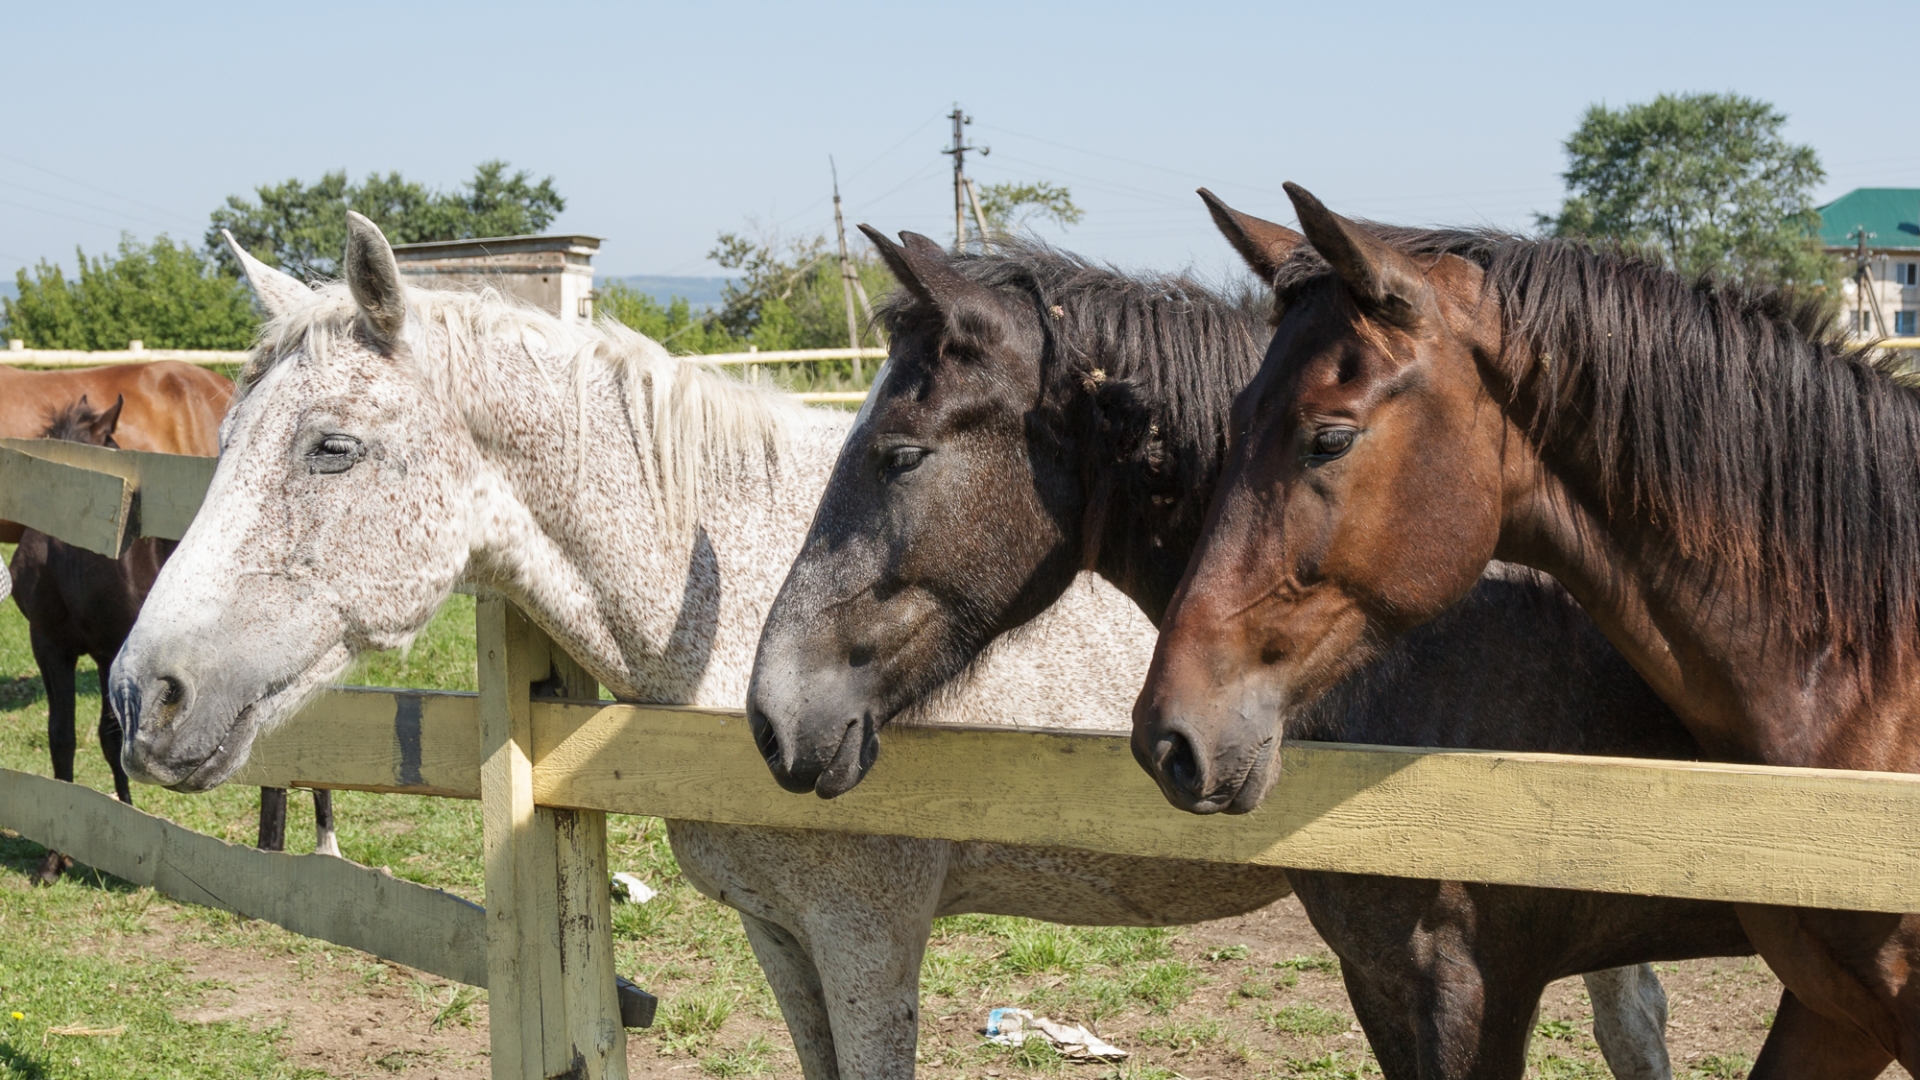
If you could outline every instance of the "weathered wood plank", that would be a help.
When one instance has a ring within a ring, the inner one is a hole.
[[[233,776],[232,782],[264,787],[316,787],[476,799],[480,797],[479,696],[475,693],[333,687],[291,719],[257,738],[246,765]]]
[[[50,440],[0,440],[0,520],[14,521],[90,551],[117,559],[126,539],[134,485],[120,475],[76,467],[22,448],[33,444],[60,445]]]
[[[230,844],[143,812],[86,787],[10,770],[0,770],[0,822],[23,836],[101,870],[182,901],[209,906],[274,923],[299,934],[333,942],[467,984],[486,986],[484,911],[464,899],[332,856],[286,854]]]
[[[541,804],[734,823],[1066,846],[1119,853],[1698,898],[1885,911],[1920,910],[1920,776],[1545,755],[1294,744],[1285,751],[1283,778],[1260,811],[1244,816],[1195,817],[1171,808],[1134,761],[1124,737],[1056,732],[967,729],[889,729],[878,764],[862,786],[832,802],[785,793],[769,778],[739,713],[717,710],[535,703],[533,790]]]
[[[125,540],[138,536],[180,540],[196,514],[217,466],[218,458],[111,449],[58,440],[32,440],[0,439],[0,447],[74,469],[120,477],[131,486],[133,496]]]

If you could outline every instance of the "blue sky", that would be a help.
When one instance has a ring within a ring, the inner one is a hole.
[[[554,177],[570,204],[555,228],[604,236],[603,273],[713,274],[705,255],[719,230],[759,227],[793,236],[831,228],[827,155],[837,158],[851,222],[951,234],[945,114],[957,100],[977,119],[969,137],[994,151],[971,170],[980,181],[1045,179],[1069,185],[1088,216],[1059,242],[1120,265],[1224,272],[1230,261],[1191,189],[1203,182],[1238,207],[1288,220],[1282,180],[1303,182],[1337,210],[1391,221],[1523,226],[1559,201],[1562,140],[1588,104],[1642,101],[1662,91],[1733,90],[1769,100],[1791,115],[1790,136],[1816,146],[1831,176],[1823,198],[1863,185],[1920,186],[1920,145],[1904,118],[1911,95],[1884,65],[1850,76],[1839,60],[1855,43],[1803,4],[993,4],[390,4],[15,5],[4,18],[10,109],[0,148],[0,273],[48,256],[71,267],[73,247],[110,248],[121,230],[198,239],[223,196],[287,178],[393,169],[433,185],[454,185],[490,156]],[[1896,9],[1874,6],[1884,25],[1854,25],[1863,40],[1907,33]]]

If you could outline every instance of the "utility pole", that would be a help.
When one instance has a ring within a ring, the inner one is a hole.
[[[1867,241],[1876,235],[1860,224],[1853,235],[1857,240],[1854,280],[1856,288],[1855,316],[1853,331],[1863,337],[1869,336],[1869,328],[1865,317],[1869,308],[1880,337],[1888,336],[1885,322],[1873,284]]]
[[[965,145],[964,126],[972,123],[972,118],[965,115],[957,102],[950,116],[952,123],[952,145],[941,152],[952,156],[954,171],[954,208],[956,232],[955,252],[964,250],[966,235],[966,213],[969,200],[968,182],[964,172],[964,154],[970,150],[977,150],[983,157],[990,153],[990,148]],[[981,238],[984,244],[986,238],[983,227]]]
[[[849,348],[857,350],[860,346],[860,328],[855,316],[855,291],[860,288],[856,271],[852,265],[844,227],[841,198],[837,181],[837,166],[830,155],[830,168],[833,178],[833,202],[849,337]],[[852,361],[852,371],[857,384],[862,378],[862,360],[856,355]],[[861,308],[866,308],[864,292],[861,288]]]

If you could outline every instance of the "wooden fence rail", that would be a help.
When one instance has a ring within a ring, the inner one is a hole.
[[[594,700],[594,681],[504,599],[482,597],[477,608],[479,694],[335,689],[320,696],[300,718],[260,737],[237,782],[481,799],[486,908],[343,862],[238,849],[55,781],[0,771],[0,822],[101,868],[193,902],[209,903],[489,988],[495,1077],[625,1077],[625,1016],[613,973],[604,814],[627,813],[752,825],[1053,845],[1127,854],[1875,911],[1920,909],[1920,776],[1510,753],[1297,744],[1286,747],[1282,780],[1258,812],[1201,818],[1172,809],[1133,761],[1124,736],[1023,729],[910,728],[885,731],[881,760],[860,788],[831,801],[791,796],[772,782],[737,711],[620,705]],[[0,441],[0,514],[110,554],[138,535],[179,536],[205,492],[213,462],[48,443]],[[529,687],[557,678],[562,698],[533,699]]]

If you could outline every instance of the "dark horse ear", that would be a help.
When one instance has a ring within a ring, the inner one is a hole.
[[[904,244],[897,244],[869,225],[861,224],[859,228],[875,246],[893,274],[917,299],[948,316],[950,320],[964,312],[972,304],[986,298],[986,290],[954,270],[947,253],[938,243],[923,235],[905,231],[900,236]]]
[[[87,394],[83,394],[73,408],[72,415],[75,420],[84,420],[88,444],[100,446],[111,445],[111,440],[124,406],[124,393],[118,396],[114,405],[104,411],[94,412]]]
[[[1233,210],[1203,186],[1198,192],[1219,229],[1256,275],[1266,282],[1272,281],[1281,265],[1306,238],[1303,234],[1275,223]]]
[[[1290,182],[1283,185],[1294,205],[1308,240],[1344,282],[1362,310],[1370,316],[1403,327],[1412,327],[1430,299],[1431,289],[1420,267],[1413,260],[1329,209],[1307,190]]]

